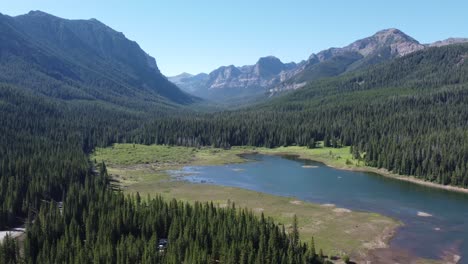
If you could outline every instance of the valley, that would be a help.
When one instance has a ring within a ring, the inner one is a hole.
[[[317,35],[310,33],[316,26],[295,19],[313,20],[316,15],[280,20],[289,28],[264,30],[240,20],[228,27],[229,19],[215,19],[216,23],[206,24],[210,17],[218,14],[201,2],[186,13],[176,4],[171,11],[155,13],[136,4],[117,20],[111,16],[128,9],[103,10],[103,20],[62,18],[40,10],[0,15],[0,264],[39,263],[221,263],[230,264],[431,263],[468,263],[468,206],[468,39],[453,36],[468,34],[461,30],[438,32],[428,27],[424,31],[431,39],[410,27],[389,28],[393,23],[365,23],[348,32],[337,29]],[[273,14],[259,11],[277,4],[271,3],[255,11],[252,19]],[[187,28],[185,19],[202,13],[204,19],[197,18]],[[170,78],[167,69],[184,73]],[[66,17],[79,17],[85,9],[76,9],[77,13]],[[261,46],[262,34],[272,34]],[[269,23],[277,22],[282,15],[276,14]],[[204,38],[196,35],[205,31],[212,33]],[[223,12],[227,18],[236,8]],[[358,20],[348,20],[340,24],[344,26]],[[332,24],[318,22],[324,29]],[[134,14],[147,13],[145,19]],[[263,20],[258,25],[269,27]],[[186,72],[207,72],[192,75]],[[147,3],[155,10],[160,7]]]

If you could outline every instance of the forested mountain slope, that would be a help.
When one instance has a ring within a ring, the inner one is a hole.
[[[193,102],[195,98],[183,92],[165,78],[159,71],[154,58],[145,53],[136,42],[130,41],[121,33],[115,31],[95,19],[87,20],[68,20],[60,18],[38,11],[33,11],[27,14],[15,17],[0,15],[0,82],[13,84],[19,88],[50,97],[66,100],[97,100],[130,107],[141,106],[155,106],[162,103],[172,103],[185,104]]]

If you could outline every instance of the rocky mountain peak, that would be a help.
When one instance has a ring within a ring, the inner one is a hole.
[[[211,73],[210,72],[210,76],[214,76],[216,75],[222,78],[223,78],[227,79],[236,77],[240,75],[241,73],[241,72],[238,68],[233,65],[228,65],[230,66],[223,66],[219,68]]]
[[[270,76],[279,74],[281,71],[285,69],[285,65],[277,58],[273,56],[266,56],[268,57],[263,57],[258,60],[254,67],[254,74],[259,76],[262,77],[268,77]]]
[[[384,38],[392,37],[396,36],[402,38],[413,39],[400,30],[396,28],[390,28],[388,29],[384,29],[379,31],[374,34],[374,36],[378,36]]]
[[[48,16],[53,17],[53,15],[51,15],[42,11],[38,10],[32,10],[26,15],[35,16]]]
[[[181,79],[184,78],[189,78],[195,76],[191,74],[186,72],[184,72],[180,74],[176,76],[175,76],[171,78],[176,78],[176,77]]]
[[[281,60],[274,56],[265,56],[267,57],[262,57],[258,60],[257,64],[267,64],[276,63],[280,63],[282,64]]]
[[[356,41],[344,48],[345,50],[354,51],[359,53],[365,57],[383,48],[390,48],[391,56],[403,56],[410,53],[425,48],[418,41],[407,35],[399,29],[392,28],[388,29],[382,30],[369,37]]]

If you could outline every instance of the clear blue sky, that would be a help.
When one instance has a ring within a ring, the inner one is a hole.
[[[62,0],[0,0],[0,12],[12,16],[26,13],[32,10],[41,10],[63,18],[76,19],[84,19],[95,18],[115,29],[122,32],[130,39],[137,41],[143,49],[156,58],[159,67],[164,74],[169,76],[184,72],[194,73],[208,72],[220,66],[233,64],[237,66],[255,63],[260,56],[275,55],[284,62],[304,60],[311,54],[327,48],[344,46],[355,40],[371,35],[380,29],[396,27],[423,43],[431,42],[451,37],[468,37],[468,0],[442,1],[435,0],[425,1],[397,0],[389,1],[379,0],[357,1],[318,0],[288,1],[262,0],[214,0],[210,1],[198,0],[156,0],[152,1],[134,0],[78,0],[74,1]]]

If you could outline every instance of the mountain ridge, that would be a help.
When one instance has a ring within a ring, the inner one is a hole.
[[[198,76],[194,82],[191,79],[195,77],[185,77],[182,81],[179,75],[167,78],[185,90],[203,98],[214,99],[223,99],[225,91],[229,89],[230,98],[236,95],[236,93],[241,94],[245,92],[256,95],[264,93],[264,88],[277,84],[286,79],[285,75],[287,71],[294,69],[299,65],[294,62],[284,63],[276,57],[271,55],[259,58],[254,65],[246,65],[237,67],[233,65],[221,66],[214,70],[208,74],[202,73],[194,76]],[[198,86],[193,83],[198,81]]]
[[[1,82],[14,84],[22,88],[51,97],[70,100],[75,99],[98,100],[120,104],[129,104],[132,98],[142,101],[145,105],[162,103],[186,104],[196,101],[196,98],[182,91],[175,85],[170,82],[160,72],[155,59],[148,54],[134,41],[127,39],[124,34],[113,29],[96,19],[84,20],[70,20],[57,17],[41,11],[32,11],[26,14],[13,17],[5,15],[0,15],[0,31],[3,36],[1,44],[0,65],[1,70],[0,77]]]
[[[238,97],[243,94],[245,96],[264,94],[269,96],[286,91],[302,88],[309,82],[317,79],[337,76],[347,72],[353,71],[406,55],[435,45],[440,46],[468,42],[466,38],[452,38],[428,44],[422,44],[412,37],[395,27],[381,30],[370,36],[355,41],[341,48],[332,47],[310,55],[307,60],[297,63],[293,62],[287,67],[277,58],[273,56],[261,57],[256,64],[236,67],[232,65],[228,66],[222,66],[209,73],[210,78],[203,82],[198,80],[197,84],[192,83],[189,76],[183,83],[175,83],[183,89],[194,94],[203,98],[219,100],[230,100],[233,96]],[[253,70],[263,58],[275,58],[283,64],[282,70],[266,78]],[[249,78],[254,77],[254,81],[248,82]],[[186,90],[187,86],[191,86],[191,90]],[[168,80],[175,80],[170,76]]]

